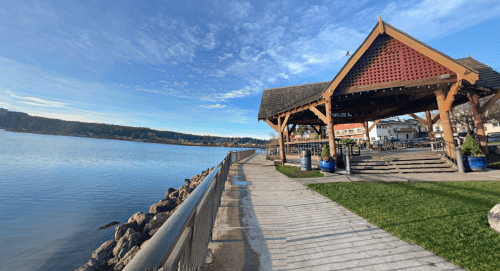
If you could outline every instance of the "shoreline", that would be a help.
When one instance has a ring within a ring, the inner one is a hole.
[[[90,260],[79,267],[74,271],[91,271],[106,270],[121,271],[168,219],[181,205],[215,167],[211,167],[188,179],[184,180],[185,184],[176,189],[169,187],[165,193],[165,197],[158,202],[151,205],[147,213],[139,211],[129,217],[127,221],[123,223],[118,222],[119,225],[114,228],[114,238],[104,242],[95,250],[91,254]],[[116,220],[100,227],[104,229],[116,225]]]
[[[215,147],[238,148],[246,148],[257,149],[265,147],[263,146],[233,146],[215,145],[201,144],[195,143],[188,144],[172,142],[161,142],[153,140],[143,139],[129,139],[125,138],[107,137],[86,136],[84,135],[69,135],[59,134],[47,133],[43,133],[28,131],[21,131],[10,129],[0,128],[0,130],[7,132],[21,133],[32,134],[44,135],[61,136],[69,137],[86,138],[96,139],[115,140],[121,141],[138,142],[143,143],[164,144],[171,145],[188,146],[192,146],[197,147],[195,146],[206,147]],[[171,139],[166,139],[169,140]]]

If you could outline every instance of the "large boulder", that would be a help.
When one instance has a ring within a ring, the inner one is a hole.
[[[198,181],[199,177],[199,175],[198,174],[194,175],[192,178],[191,176],[191,181],[195,182]]]
[[[146,213],[138,212],[128,219],[127,223],[134,223],[138,226],[137,227],[136,231],[141,233],[144,227],[154,216],[154,214],[150,213]]]
[[[189,179],[185,179],[184,192],[185,190],[188,194],[191,193],[191,189],[190,187],[191,181]]]
[[[142,240],[142,234],[138,233],[130,227],[125,234],[117,243],[114,249],[113,250],[113,255],[121,259],[131,248],[140,244]]]
[[[175,209],[175,200],[169,199],[164,199],[159,202],[155,204],[154,204],[150,207],[149,212],[150,213],[154,215],[155,214],[172,210],[174,207]]]
[[[175,191],[177,191],[173,188],[172,187],[168,188],[165,194],[165,198],[168,198],[170,194],[174,192]]]
[[[92,253],[92,260],[94,260],[93,265],[100,269],[107,267],[107,263],[113,256],[113,250],[116,244],[116,240],[109,240],[105,242],[102,245]]]
[[[108,270],[113,270],[115,266],[120,260],[118,257],[117,257],[110,259],[108,262]]]
[[[190,183],[189,187],[192,192],[199,184],[199,182],[191,182],[191,185]]]
[[[168,198],[170,199],[174,199],[178,197],[179,193],[180,192],[176,190],[169,194]]]
[[[95,260],[91,259],[91,260],[74,271],[100,271],[103,269],[98,268],[98,267]]]
[[[115,233],[114,237],[116,241],[120,240],[125,233],[126,233],[128,229],[133,229],[134,231],[138,231],[138,225],[134,222],[128,222],[119,226],[115,227]]]
[[[171,212],[162,212],[164,213],[160,213],[156,214],[154,218],[144,227],[143,234],[149,236],[153,236],[157,231],[171,215]]]
[[[497,204],[489,211],[488,216],[488,221],[490,226],[496,231],[500,233],[500,203],[498,204]]]
[[[139,251],[141,249],[137,246],[135,246],[129,250],[114,266],[113,271],[121,271],[131,260]]]

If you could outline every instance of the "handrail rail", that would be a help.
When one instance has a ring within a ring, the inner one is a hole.
[[[255,150],[238,151],[233,151],[229,152],[218,166],[212,170],[198,186],[151,238],[147,243],[132,259],[125,267],[123,271],[144,270],[150,271],[165,270],[171,270],[178,269],[178,265],[195,270],[203,264],[206,254],[208,244],[211,239],[212,231],[221,197],[229,171],[231,164],[255,154]]]

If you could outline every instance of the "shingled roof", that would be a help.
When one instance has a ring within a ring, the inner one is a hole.
[[[299,103],[302,104],[312,98],[316,100],[314,97],[322,94],[324,89],[330,84],[330,80],[326,82],[315,83],[300,85],[276,88],[268,89],[264,89],[262,97],[258,117],[259,120],[263,119],[286,109]]]
[[[268,89],[264,89],[259,112],[258,119],[260,120],[278,113],[290,110],[297,107],[319,100],[322,96],[322,94],[331,82],[330,80],[326,82],[314,83],[308,84]],[[455,59],[456,62],[466,67],[479,73],[479,79],[475,84],[476,86],[480,86],[495,90],[500,90],[500,73],[494,70],[490,67],[470,57],[465,57],[467,58]]]
[[[459,59],[454,59],[421,42],[416,39],[384,22],[379,17],[379,22],[373,29],[363,43],[349,59],[335,76],[332,81],[285,87],[264,90],[259,111],[258,118],[260,120],[320,100],[328,87],[334,92],[338,90],[339,83],[342,83],[353,67],[378,37],[390,34],[391,38],[406,40],[406,46],[411,46],[412,50],[416,50],[420,53],[426,51],[426,57],[440,60],[438,64],[450,69],[452,72],[463,74],[464,79],[470,82],[475,82],[474,85],[494,90],[500,90],[500,74],[488,66],[470,57]]]
[[[493,90],[500,90],[500,73],[494,70],[490,67],[470,57],[460,59],[456,59],[456,63],[457,62],[465,66],[478,72],[479,74],[479,80],[473,85],[479,86],[486,87]]]

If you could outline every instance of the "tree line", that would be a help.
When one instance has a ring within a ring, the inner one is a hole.
[[[218,137],[206,135],[199,135],[187,134],[169,131],[161,131],[143,127],[134,127],[94,123],[71,121],[32,116],[21,112],[15,112],[0,108],[0,128],[10,131],[36,133],[42,134],[104,138],[127,140],[136,140],[160,143],[193,145],[232,146],[245,145],[247,146],[264,144],[267,141],[258,139],[246,137],[242,138],[234,137]]]

